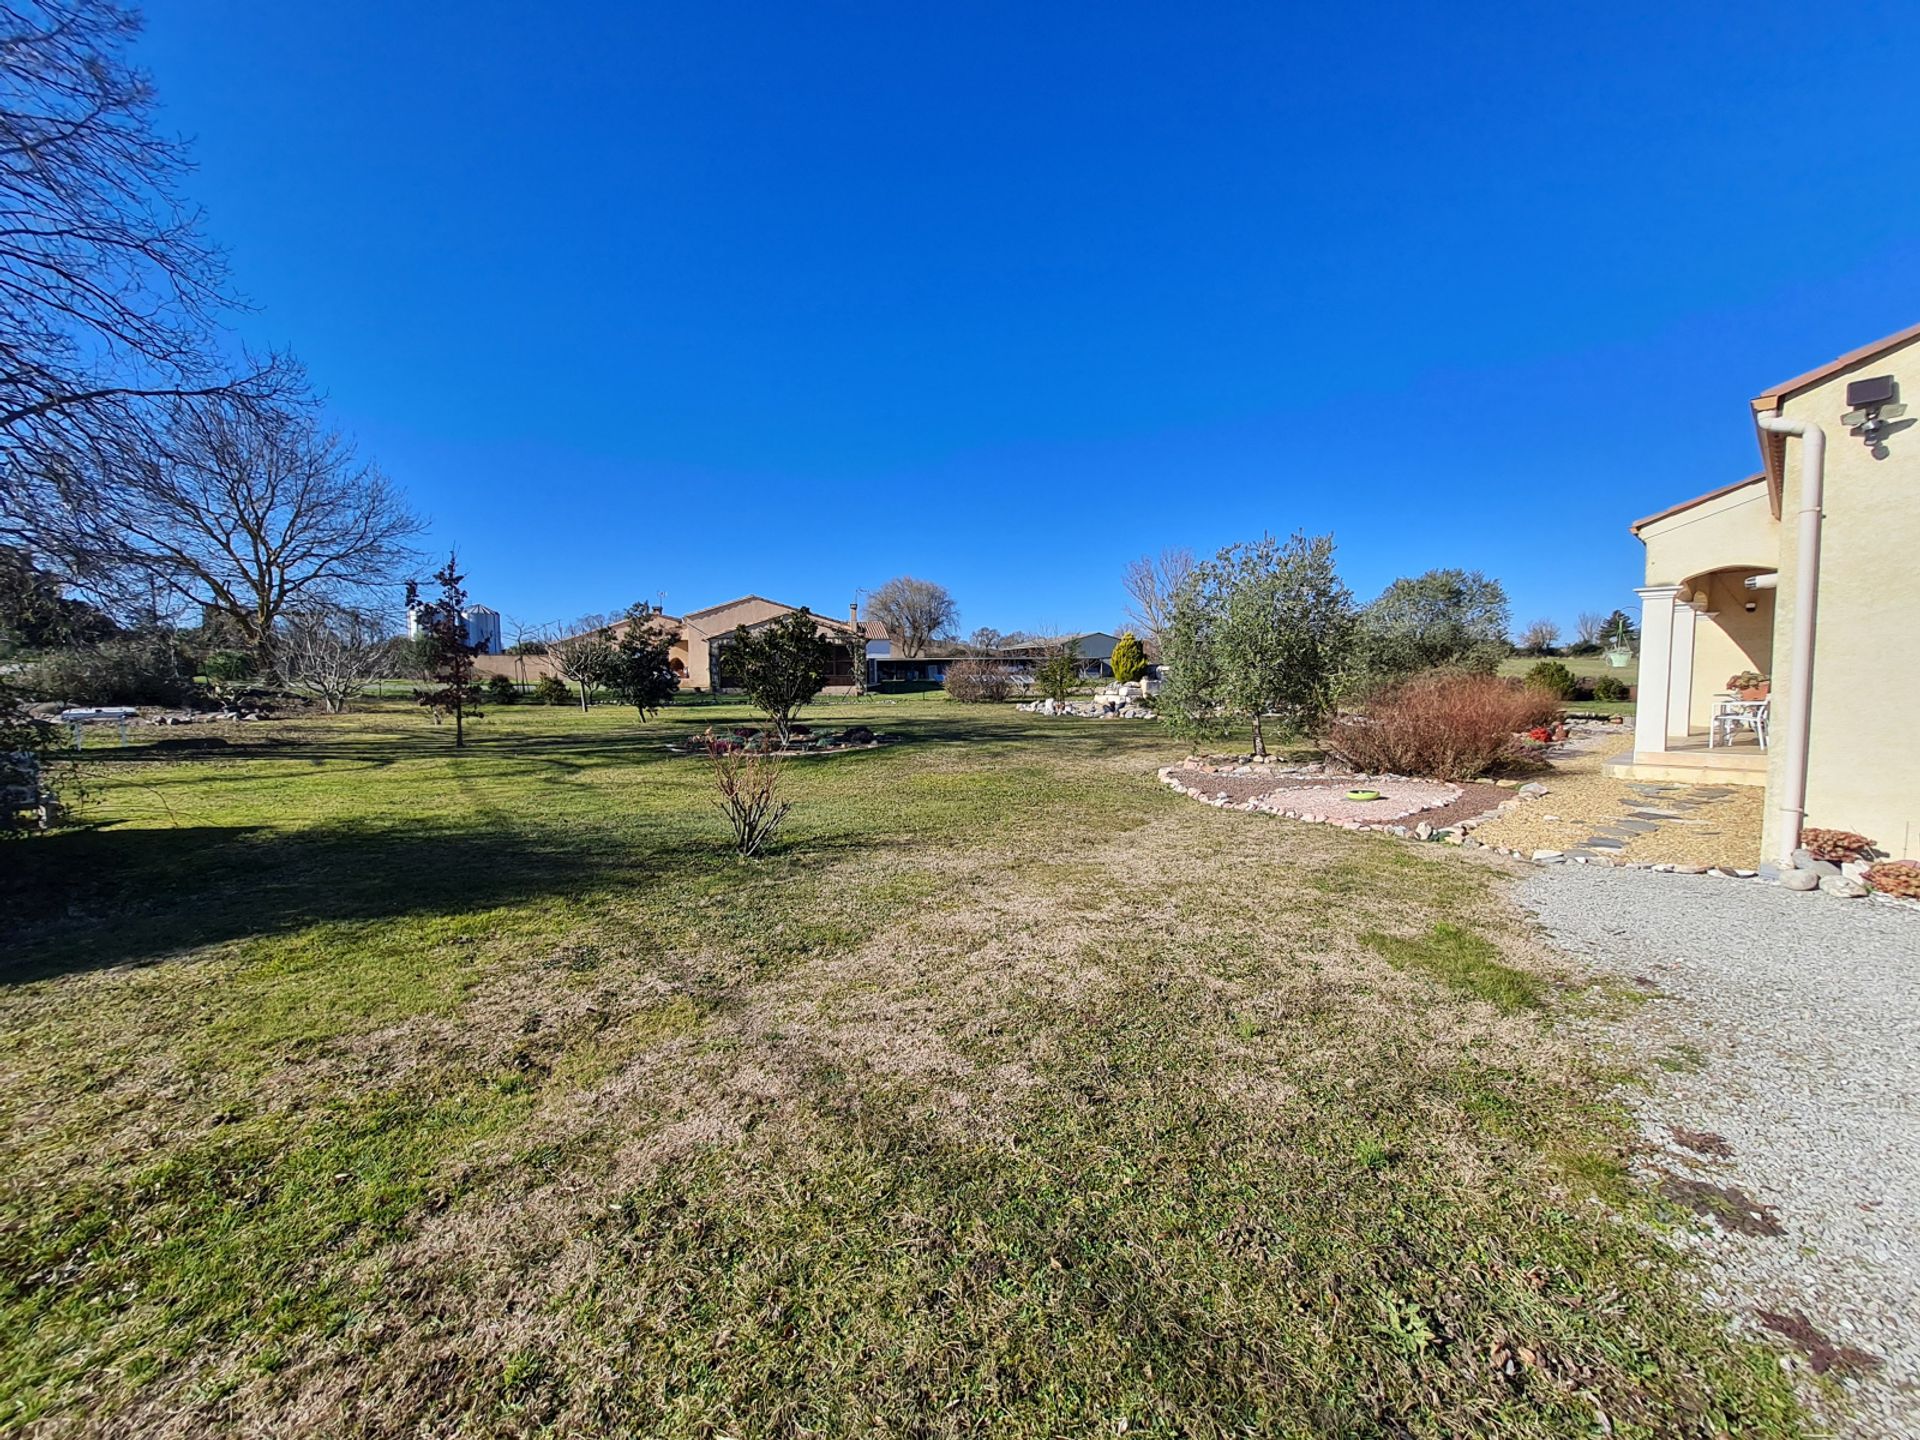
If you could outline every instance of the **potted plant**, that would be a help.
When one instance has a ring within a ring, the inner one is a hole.
[[[1770,681],[1768,677],[1752,670],[1738,672],[1727,680],[1727,687],[1741,699],[1751,701],[1767,698],[1770,692]]]
[[[1631,619],[1624,611],[1615,610],[1604,624],[1598,638],[1603,646],[1607,662],[1611,668],[1623,668],[1631,662],[1637,633]]]

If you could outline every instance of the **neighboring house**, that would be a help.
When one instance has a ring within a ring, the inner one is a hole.
[[[675,634],[669,661],[685,692],[700,693],[731,689],[724,671],[724,648],[738,626],[754,631],[800,608],[751,595],[676,617],[657,610],[644,622]],[[833,664],[824,693],[846,693],[855,689],[855,674],[865,667],[870,638],[885,639],[885,630],[872,620],[861,622],[857,606],[850,606],[846,620],[816,615],[817,629],[835,643]],[[483,676],[498,673],[526,684],[556,673],[549,658],[537,655],[478,656],[475,669]],[[632,622],[621,619],[608,628],[617,638]]]
[[[1893,857],[1920,857],[1920,761],[1914,750],[1920,712],[1920,667],[1915,667],[1915,584],[1920,578],[1920,430],[1903,414],[1902,393],[1920,398],[1919,325],[1772,388],[1751,402],[1762,472],[1637,522],[1631,530],[1647,547],[1634,752],[1608,768],[1625,777],[1765,785],[1768,790],[1763,855],[1775,864],[1796,845],[1802,823],[1863,833]],[[1768,744],[1707,745],[1711,720],[1732,674],[1750,670],[1770,677]],[[1781,423],[1820,431],[1813,440],[1773,429]],[[1809,457],[1823,445],[1825,463],[1815,471]],[[1824,492],[1815,506],[1810,481]]]
[[[1072,644],[1083,676],[1091,678],[1112,676],[1111,657],[1120,637],[1103,632],[1086,632],[1028,644],[1006,646],[995,652],[1005,661],[1026,668],[1036,668],[1054,655],[1062,645]]]

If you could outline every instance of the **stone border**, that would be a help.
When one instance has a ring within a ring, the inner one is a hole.
[[[1289,766],[1278,757],[1233,757],[1191,756],[1179,764],[1159,768],[1157,778],[1177,792],[1216,808],[1266,814],[1307,824],[1326,824],[1350,831],[1371,831],[1424,842],[1443,842],[1544,866],[1564,863],[1741,880],[1767,885],[1784,884],[1776,868],[1754,869],[1659,862],[1615,860],[1600,856],[1573,856],[1551,849],[1524,850],[1487,844],[1470,838],[1473,829],[1551,793],[1544,783],[1491,780],[1476,782],[1515,790],[1515,795],[1485,812],[1436,828],[1423,821],[1413,825],[1329,819],[1318,814],[1259,803],[1286,792],[1284,787],[1236,803],[1181,782],[1179,772],[1213,775],[1251,775],[1264,768],[1279,777],[1317,784],[1381,782],[1452,783],[1399,775],[1366,776],[1329,774],[1321,766]],[[1822,893],[1844,899],[1867,898],[1920,914],[1920,900],[1873,891],[1840,867],[1827,866],[1831,873],[1817,873],[1816,862],[1784,873],[1813,879],[1813,884],[1786,880],[1783,888]],[[1453,802],[1444,800],[1395,817],[1397,822]]]

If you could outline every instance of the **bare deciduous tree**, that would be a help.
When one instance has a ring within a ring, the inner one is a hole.
[[[1143,556],[1130,563],[1123,573],[1123,584],[1131,601],[1126,613],[1128,624],[1147,647],[1150,656],[1157,659],[1175,596],[1193,570],[1196,563],[1192,552],[1184,547],[1168,547],[1157,556]]]
[[[337,435],[321,433],[304,411],[205,401],[180,401],[172,405],[166,434],[118,450],[100,462],[101,479],[48,524],[54,546],[84,568],[90,558],[160,594],[207,607],[232,622],[241,640],[265,661],[277,620],[295,610],[346,602],[395,580],[414,555],[407,543],[424,528],[387,477]]]
[[[184,396],[222,397],[235,404],[268,404],[299,386],[298,368],[275,356],[231,370],[222,355],[216,320],[231,307],[224,258],[201,235],[199,215],[177,190],[190,164],[184,145],[153,130],[154,92],[148,77],[128,63],[125,53],[139,29],[138,16],[106,0],[17,0],[0,7],[0,463],[0,532],[64,561],[103,562],[42,543],[41,526],[114,475],[91,464],[104,453],[122,450],[165,420],[154,407]]]
[[[590,708],[593,691],[611,680],[620,662],[611,627],[610,616],[595,614],[583,617],[565,628],[566,634],[547,641],[545,654],[558,674],[577,687],[583,712]]]
[[[273,648],[276,675],[291,689],[315,696],[329,713],[341,713],[375,681],[394,671],[399,658],[396,637],[379,618],[367,611],[343,606],[325,606],[297,612],[287,617],[274,633]]]
[[[868,602],[869,614],[884,625],[892,639],[898,641],[902,655],[909,657],[923,656],[934,640],[949,633],[958,618],[957,605],[945,586],[904,575],[890,580],[873,592]]]
[[[1521,632],[1517,642],[1520,649],[1529,653],[1540,654],[1552,648],[1558,642],[1560,631],[1556,623],[1549,619],[1541,618],[1528,623]]]
[[[1607,622],[1607,616],[1596,612],[1581,612],[1576,618],[1576,631],[1577,643],[1584,645],[1597,645],[1602,631]]]

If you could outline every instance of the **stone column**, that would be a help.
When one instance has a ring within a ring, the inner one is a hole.
[[[1634,753],[1639,754],[1660,754],[1667,750],[1667,731],[1672,691],[1671,669],[1676,602],[1685,589],[1677,585],[1659,585],[1636,589],[1642,603],[1641,638],[1637,692]]]
[[[1669,692],[1666,727],[1668,736],[1684,738],[1690,734],[1691,702],[1696,629],[1699,612],[1687,598],[1682,598],[1673,606],[1672,635],[1669,665]]]

